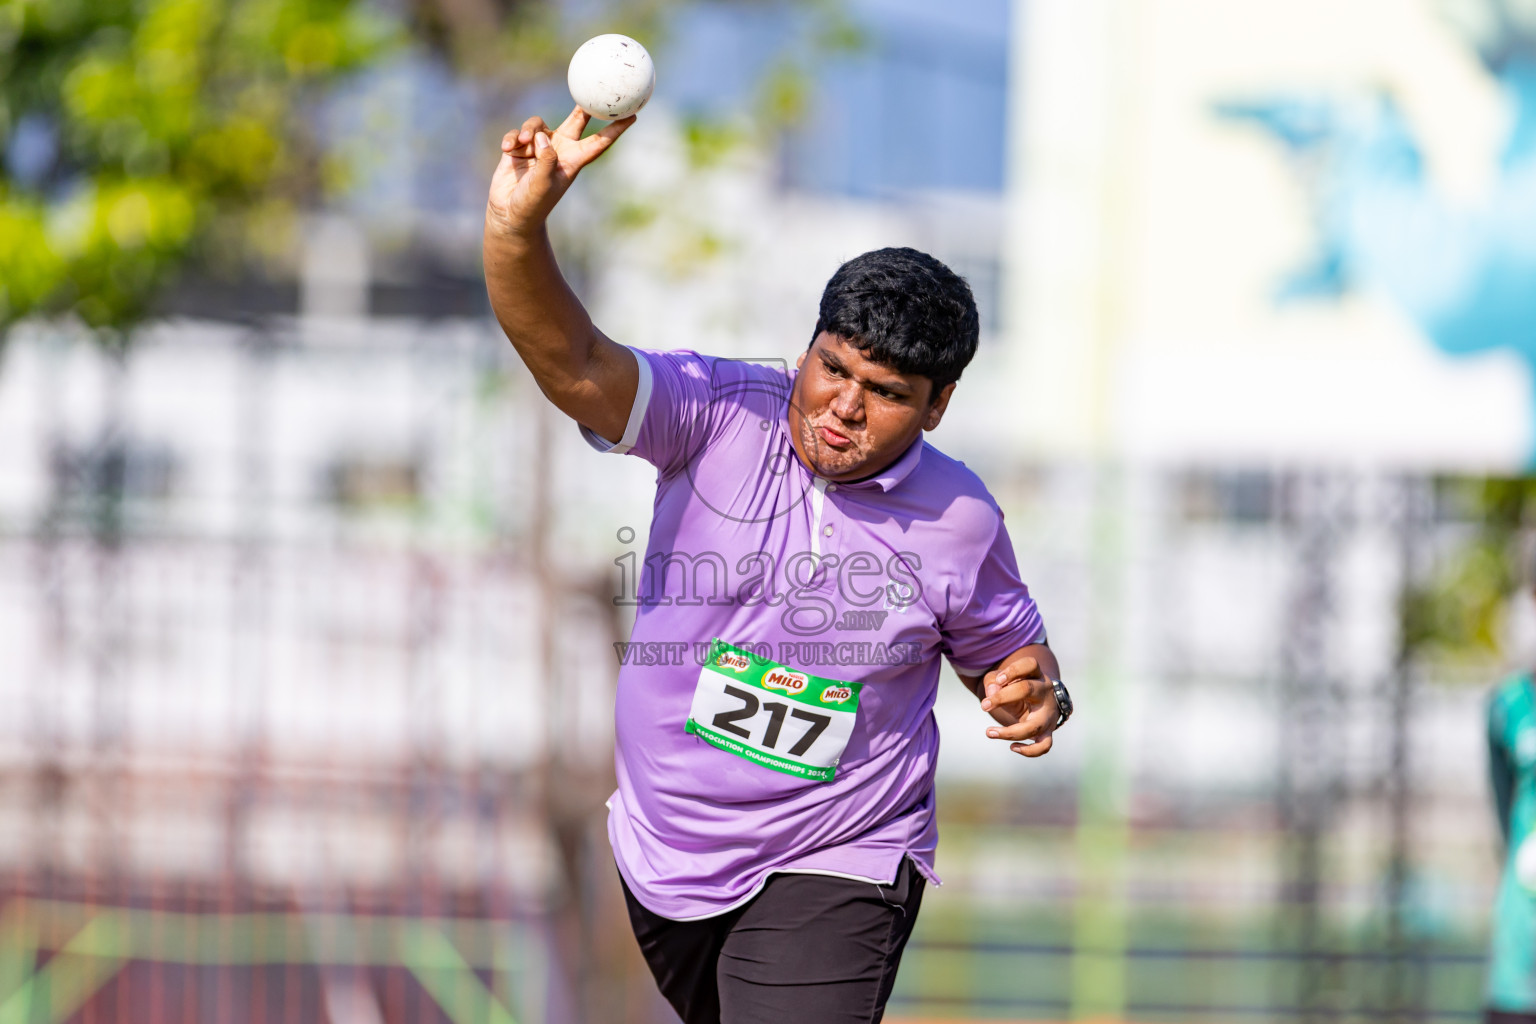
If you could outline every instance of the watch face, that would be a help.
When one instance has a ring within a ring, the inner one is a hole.
[[[1054,693],[1058,706],[1059,716],[1058,725],[1064,723],[1071,715],[1073,711],[1073,704],[1067,689],[1060,680],[1052,680]]]

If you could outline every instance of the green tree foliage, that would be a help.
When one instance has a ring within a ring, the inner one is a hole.
[[[325,179],[323,155],[303,127],[304,98],[325,81],[375,59],[400,37],[397,30],[356,0],[0,0],[0,140],[6,140],[6,160],[0,167],[0,336],[16,320],[37,313],[72,313],[111,338],[142,318],[172,275],[189,260],[226,261],[258,224],[266,232],[285,209],[316,196]]]
[[[1400,614],[1406,645],[1446,667],[1464,666],[1472,670],[1467,677],[1482,679],[1489,664],[1497,661],[1508,598],[1519,587],[1532,585],[1522,568],[1522,538],[1536,523],[1536,478],[1479,478],[1444,480],[1436,487],[1443,517],[1462,522],[1467,534],[1439,561],[1432,577],[1407,591]]]
[[[247,273],[253,255],[281,259],[291,240],[295,214],[347,180],[345,156],[314,138],[307,118],[327,84],[408,44],[434,51],[511,101],[529,85],[559,77],[576,44],[597,31],[618,31],[657,41],[681,0],[639,0],[581,5],[551,0],[408,0],[389,18],[371,0],[0,0],[0,343],[12,324],[27,316],[73,314],[110,342],[121,342],[151,310],[164,289],[189,263],[206,272]],[[805,69],[787,56],[773,67],[762,86],[756,127],[777,130],[796,120],[805,105]],[[809,55],[856,48],[859,39],[837,0],[734,0],[797,8],[806,16]],[[688,119],[685,142],[692,162],[707,166],[752,133],[727,121]]]

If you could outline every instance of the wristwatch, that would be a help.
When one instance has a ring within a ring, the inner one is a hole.
[[[1070,718],[1073,712],[1073,702],[1067,689],[1061,681],[1056,679],[1051,679],[1053,691],[1057,704],[1059,715],[1053,729],[1058,728]]]

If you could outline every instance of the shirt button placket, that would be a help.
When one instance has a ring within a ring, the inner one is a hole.
[[[826,520],[832,519],[837,507],[831,501],[827,501],[824,510],[824,520],[821,529],[821,533],[824,538],[833,538],[835,530],[834,523]],[[829,481],[824,490],[828,496],[838,491],[838,484]]]

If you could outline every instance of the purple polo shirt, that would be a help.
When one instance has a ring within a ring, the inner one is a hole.
[[[619,574],[637,616],[629,644],[618,647],[616,791],[610,801],[609,833],[619,869],[641,903],[659,915],[685,921],[724,913],[751,898],[773,872],[815,872],[889,883],[909,855],[932,881],[936,838],[933,784],[939,741],[933,710],[942,654],[964,673],[977,674],[1045,634],[1038,611],[1019,575],[1001,512],[975,473],[920,439],[880,475],[854,483],[831,483],[807,470],[791,446],[786,415],[794,371],[786,367],[701,356],[690,351],[639,352],[640,385],[623,438],[613,445],[582,428],[594,448],[643,457],[658,469],[653,521],[645,562]],[[715,748],[684,729],[707,644],[714,638],[769,654],[775,661],[820,677],[863,683],[854,729],[831,782],[794,777]]]

